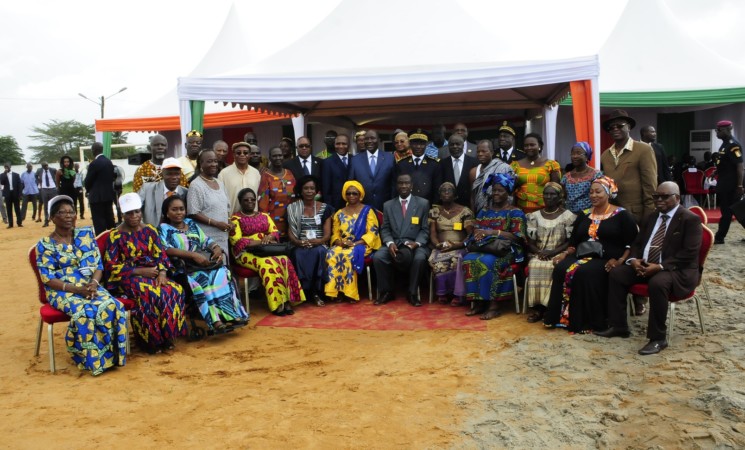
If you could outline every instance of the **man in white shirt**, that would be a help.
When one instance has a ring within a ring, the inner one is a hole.
[[[247,142],[237,142],[232,145],[232,150],[234,158],[234,163],[228,166],[219,173],[218,178],[224,184],[232,212],[237,212],[240,208],[240,204],[237,198],[238,192],[245,188],[251,188],[254,192],[258,192],[261,175],[258,170],[249,164],[249,157],[252,145]]]
[[[162,206],[164,199],[173,195],[179,195],[186,201],[188,189],[180,185],[182,173],[181,165],[177,159],[173,158],[166,158],[161,165],[161,174],[162,178],[160,181],[144,183],[138,193],[142,202],[142,219],[144,223],[148,223],[156,227],[159,225],[162,213]]]
[[[23,218],[21,214],[20,201],[23,189],[23,186],[19,174],[13,172],[10,163],[5,163],[4,167],[5,171],[0,177],[0,184],[2,184],[2,194],[4,198],[5,205],[8,218],[8,228],[13,228],[14,212],[18,227],[22,227]]]
[[[283,164],[284,167],[292,172],[296,181],[306,175],[311,175],[320,180],[322,179],[322,175],[321,160],[312,156],[312,148],[310,140],[306,136],[301,136],[297,141],[297,157],[291,159]]]
[[[56,169],[49,167],[47,162],[44,161],[41,168],[37,170],[37,178],[39,185],[40,195],[40,199],[44,213],[44,227],[48,226],[49,221],[48,210],[48,203],[53,197],[57,195],[56,174]],[[40,217],[37,216],[37,222],[39,222]]]

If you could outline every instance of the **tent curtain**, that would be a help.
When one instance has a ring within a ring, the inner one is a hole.
[[[573,109],[576,141],[584,141],[589,143],[594,151],[594,160],[596,165],[599,164],[600,154],[597,143],[599,142],[596,138],[596,130],[593,95],[593,84],[591,80],[570,81],[570,89],[573,101]]]
[[[191,114],[192,118],[191,129],[196,130],[202,133],[204,132],[204,120],[205,102],[198,100],[191,100],[190,103]]]
[[[545,145],[547,148],[546,157],[551,160],[556,160],[556,137],[558,113],[558,106],[546,105],[544,108],[543,133],[545,141]]]
[[[111,157],[112,134],[111,132],[104,132],[102,138],[102,143],[104,147],[104,151],[103,152],[104,156],[110,159]]]

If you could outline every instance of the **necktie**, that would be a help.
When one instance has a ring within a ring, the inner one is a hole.
[[[342,157],[342,161],[346,168],[347,164],[347,158],[348,157],[344,156]]]
[[[502,154],[502,158],[504,162],[507,162],[508,160],[508,153],[507,151],[503,151]]]
[[[307,163],[307,159],[304,159],[303,162],[303,170],[305,174],[306,175],[310,175],[310,173],[308,169]]]
[[[415,158],[415,167],[418,168],[419,168],[420,164],[420,158]]]
[[[407,208],[406,207],[407,200],[403,199],[405,200],[401,200],[402,214],[404,218],[406,215]]]
[[[371,172],[374,176],[375,173],[376,165],[376,156],[372,156],[370,160],[370,168]]]
[[[44,171],[45,179],[45,187],[47,188],[51,187],[51,186],[48,169]]]
[[[166,198],[173,196],[175,193],[172,191],[168,191],[166,195]]]
[[[661,217],[661,223],[654,235],[651,241],[647,261],[649,263],[660,263],[661,259],[662,243],[663,243],[666,230],[666,223],[668,216],[664,214]]]
[[[461,173],[461,170],[459,164],[459,159],[455,159],[453,163],[454,164],[453,168],[454,174],[455,184],[457,187]]]

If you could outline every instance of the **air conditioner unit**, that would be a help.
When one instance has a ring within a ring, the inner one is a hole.
[[[722,143],[722,141],[716,137],[716,130],[712,129],[705,130],[691,130],[689,133],[689,151],[692,156],[695,156],[697,161],[703,161],[703,154],[708,151],[712,153],[717,152]]]

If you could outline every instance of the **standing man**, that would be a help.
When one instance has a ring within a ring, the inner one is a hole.
[[[22,219],[26,220],[28,202],[31,202],[33,211],[32,214],[32,221],[37,220],[37,204],[39,201],[39,190],[36,176],[33,172],[33,167],[31,163],[27,163],[25,172],[20,175],[21,181],[23,185],[21,215]],[[39,223],[41,220],[40,218],[41,214],[41,209],[38,210],[39,216]]]
[[[74,199],[74,207],[76,202],[77,204],[76,210],[80,211],[80,218],[85,220],[85,207],[84,200],[85,200],[83,183],[84,177],[82,170],[80,168],[80,163],[74,163],[74,167],[76,174],[73,186],[76,191],[76,195]]]
[[[335,130],[328,130],[325,135],[324,141],[325,145],[324,150],[314,155],[318,158],[322,160],[327,158],[335,154],[335,144],[336,138],[338,134]]]
[[[219,172],[218,179],[223,182],[230,205],[230,213],[236,212],[241,208],[237,197],[239,192],[245,188],[250,188],[257,193],[261,177],[260,172],[249,164],[249,161],[252,145],[246,142],[237,142],[232,145],[232,149],[235,162]]]
[[[182,173],[181,166],[177,159],[173,158],[168,158],[163,161],[162,168],[162,180],[155,182],[148,182],[144,184],[138,193],[142,202],[142,219],[144,223],[148,223],[157,228],[160,223],[162,211],[162,206],[164,199],[174,195],[178,195],[186,201],[188,189],[180,185]]]
[[[435,159],[439,159],[439,153],[441,148],[447,148],[448,142],[446,138],[445,139],[446,127],[441,123],[434,126],[431,133],[431,137],[432,141],[428,142],[425,149],[425,154]]]
[[[118,200],[122,194],[125,175],[124,171],[120,166],[114,165],[115,174],[114,187],[115,196],[114,203],[117,213],[117,223],[121,223],[123,220],[122,212]]]
[[[654,152],[649,144],[633,140],[630,136],[630,131],[635,125],[635,120],[627,115],[625,110],[615,110],[610,113],[609,118],[603,122],[603,127],[610,135],[615,143],[601,155],[601,168],[604,174],[614,179],[619,189],[618,196],[614,202],[626,209],[633,215],[638,225],[643,218],[654,212],[655,208],[652,196],[657,186],[657,165]]]
[[[37,170],[36,177],[38,181],[40,189],[40,194],[41,208],[44,212],[44,222],[43,227],[48,227],[49,221],[49,214],[48,202],[57,195],[56,174],[56,169],[49,167],[47,162],[45,161],[41,163],[41,168]],[[39,212],[39,216],[37,216],[37,222],[40,221],[41,212]]]
[[[666,338],[666,321],[668,309],[668,300],[671,295],[684,296],[691,292],[698,284],[700,278],[699,265],[699,254],[702,238],[702,225],[699,217],[680,205],[680,190],[675,182],[663,182],[653,195],[658,213],[647,216],[632,246],[629,258],[624,262],[608,262],[606,269],[609,273],[608,299],[609,329],[594,333],[603,337],[629,337],[630,333],[627,321],[627,306],[626,293],[633,284],[648,283],[650,306],[647,330],[648,344],[638,351],[640,355],[656,354],[668,346]]]
[[[516,133],[513,127],[509,126],[507,121],[504,121],[498,132],[498,148],[496,157],[508,164],[514,161],[520,160],[526,157],[526,154],[522,151],[515,148],[515,143]]]
[[[367,130],[365,136],[365,145],[366,151],[356,155],[351,159],[349,176],[349,180],[355,180],[361,183],[366,193],[363,202],[373,207],[377,210],[382,211],[384,203],[394,196],[394,185],[393,180],[395,169],[394,156],[378,149],[379,141],[377,133],[373,130]]]
[[[186,155],[179,158],[179,163],[181,164],[184,177],[188,180],[194,173],[196,166],[197,158],[202,147],[203,141],[203,134],[196,130],[191,130],[186,135],[186,140],[185,144],[186,151]]]
[[[161,180],[161,166],[166,157],[168,145],[167,139],[162,134],[156,134],[149,139],[148,149],[151,153],[151,159],[142,163],[135,172],[133,179],[133,192],[137,193],[145,182],[156,182]],[[182,171],[181,185],[185,187],[189,185],[188,181]],[[182,164],[184,162],[179,157],[179,163]]]
[[[477,144],[477,161],[479,164],[470,171],[469,180],[473,180],[471,184],[471,200],[472,210],[477,212],[484,208],[489,206],[491,199],[491,186],[483,189],[484,184],[490,175],[500,173],[508,173],[514,176],[514,171],[511,166],[494,155],[494,150],[492,140],[483,139]]]
[[[301,136],[297,141],[297,152],[298,156],[282,163],[284,167],[292,172],[295,180],[299,180],[306,175],[312,175],[321,181],[322,177],[321,160],[312,156],[312,148],[310,140],[306,136]]]
[[[0,185],[2,185],[2,192],[4,199],[8,220],[8,224],[7,228],[13,228],[13,215],[15,211],[17,227],[22,227],[23,216],[21,214],[20,200],[24,188],[19,174],[12,172],[11,164],[7,161],[4,165],[5,172],[0,175]]]
[[[462,123],[456,123],[453,128],[451,138],[457,135],[461,137],[464,143],[464,151],[465,155],[475,159],[476,149],[476,144],[471,143],[467,140],[468,134],[468,129],[466,125]],[[450,156],[450,146],[448,145],[440,148],[439,153],[439,159],[441,160],[449,156]],[[448,144],[450,141],[448,139]]]
[[[733,212],[731,206],[743,197],[743,158],[741,144],[732,137],[733,123],[728,120],[722,120],[716,124],[717,137],[723,141],[717,154],[717,170],[718,180],[716,188],[716,193],[719,198],[721,214],[717,232],[715,236],[715,244],[723,244],[731,223]]]
[[[428,141],[428,136],[420,129],[411,132],[408,136],[412,154],[396,163],[396,176],[403,174],[407,174],[411,175],[412,181],[412,195],[426,199],[431,204],[435,201],[435,197],[441,183],[440,179],[441,171],[439,163],[437,159],[425,155],[425,151]]]
[[[342,189],[344,184],[349,178],[349,137],[344,134],[336,136],[334,147],[335,153],[322,162],[322,177],[321,184],[323,201],[331,205],[337,210],[343,208],[346,204],[346,199],[342,198]]]
[[[229,148],[228,144],[223,140],[218,140],[213,143],[212,149],[215,153],[218,161],[218,172],[224,169],[227,165],[226,159],[228,154]]]
[[[440,180],[442,183],[449,182],[456,186],[456,201],[460,204],[471,208],[471,184],[469,174],[472,168],[476,167],[478,163],[476,159],[465,154],[464,149],[464,138],[459,134],[453,134],[449,140],[449,154],[439,161],[441,171]],[[439,185],[436,189],[439,189]]]
[[[263,172],[269,165],[269,159],[261,155],[260,148],[258,145],[258,140],[257,136],[254,132],[250,131],[246,133],[245,132],[243,142],[249,143],[252,147],[256,147],[256,150],[259,151],[259,161],[260,161],[258,165],[251,162],[248,163],[261,172]],[[292,143],[292,140],[289,140],[290,144]],[[284,140],[285,138],[281,138]],[[284,149],[283,152],[284,155]]]
[[[366,152],[365,141],[366,130],[360,130],[355,133],[354,137],[355,141],[355,147],[352,153],[353,157],[354,156],[361,153]]]
[[[264,163],[265,159],[261,154],[260,148],[256,145],[251,144],[250,147],[249,157],[248,164],[257,170],[261,173],[265,171],[267,167]]]
[[[413,306],[423,306],[418,296],[418,289],[423,270],[431,251],[428,246],[429,240],[429,226],[428,222],[429,204],[425,199],[412,195],[412,183],[411,176],[407,174],[402,174],[397,177],[397,186],[398,196],[385,202],[383,213],[383,223],[381,227],[381,239],[385,245],[374,253],[373,258],[374,267],[378,277],[378,287],[379,295],[373,304],[381,305],[393,300],[392,269],[408,274],[407,300]]]
[[[666,181],[672,181],[672,175],[669,167],[667,163],[667,158],[662,144],[657,143],[657,133],[655,127],[648,125],[641,128],[640,131],[641,141],[651,146],[654,152],[657,166],[657,183],[658,185]]]
[[[113,203],[115,198],[114,187],[115,172],[113,163],[107,157],[103,155],[103,144],[99,142],[95,142],[92,146],[92,151],[95,159],[89,164],[86,176],[84,182],[85,189],[88,190],[90,211],[96,235],[115,226],[113,207]]]

